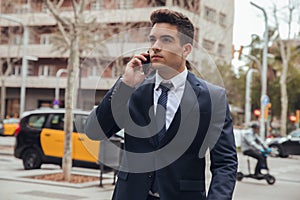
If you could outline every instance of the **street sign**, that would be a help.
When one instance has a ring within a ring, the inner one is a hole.
[[[56,99],[53,101],[53,105],[59,105],[60,103],[60,101]]]
[[[265,107],[266,106],[267,106],[270,101],[269,97],[267,96],[269,95],[264,95],[261,97],[261,101]]]

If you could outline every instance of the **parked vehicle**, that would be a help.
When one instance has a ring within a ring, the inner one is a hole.
[[[3,121],[4,127],[4,131],[3,135],[10,136],[14,135],[15,131],[19,128],[19,121],[21,121],[17,118],[10,118],[8,119],[4,119]]]
[[[0,135],[3,135],[4,133],[4,127],[2,118],[0,116]]]
[[[62,158],[64,154],[64,119],[65,109],[39,109],[34,111],[24,112],[24,113],[20,121],[20,129],[15,133],[16,139],[16,143],[14,151],[14,155],[15,157],[23,160],[23,165],[25,170],[40,168],[43,163],[48,163],[60,165],[62,164]],[[100,142],[91,140],[84,134],[84,126],[89,113],[84,111],[76,110],[73,111],[74,117],[74,122],[73,126],[74,131],[72,135],[72,156],[73,166],[99,169],[98,157]]]
[[[280,137],[269,139],[268,138],[267,143],[272,150],[271,156],[277,156],[285,158],[289,156],[290,155],[300,155],[300,129],[298,129],[291,132],[286,136],[288,137]]]

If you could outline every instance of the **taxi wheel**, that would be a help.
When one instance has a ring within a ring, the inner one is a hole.
[[[24,153],[22,158],[23,162],[24,169],[26,170],[35,169],[39,169],[41,166],[42,162],[42,158],[40,154],[37,150],[33,149],[27,149]]]

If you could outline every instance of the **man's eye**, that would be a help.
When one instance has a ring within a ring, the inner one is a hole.
[[[168,37],[165,37],[161,38],[162,42],[165,43],[171,43],[172,41],[172,39]]]
[[[149,38],[149,42],[151,43],[155,43],[156,39],[154,38]]]

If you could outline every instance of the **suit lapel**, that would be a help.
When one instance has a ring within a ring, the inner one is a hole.
[[[143,119],[146,124],[151,123],[150,121],[150,119],[149,114],[154,116],[153,89],[154,91],[155,81],[155,75],[151,75],[153,76],[146,77],[148,78],[141,84],[137,90],[141,89],[140,92],[136,92],[140,95],[139,101],[144,105],[142,105],[138,108],[141,109],[142,113],[141,116],[145,119]],[[155,118],[153,118],[154,120],[152,123],[154,123],[154,126],[149,128],[144,130],[149,132],[145,134],[150,136],[156,129],[157,131],[157,127]],[[157,147],[156,134],[155,136],[149,137],[150,144],[151,143],[156,149]]]
[[[188,73],[188,75],[182,99],[179,107],[172,121],[170,126],[167,131],[166,135],[161,141],[159,147],[163,146],[171,140],[176,134],[178,129],[186,119],[192,110],[193,109],[197,108],[198,104],[198,101],[201,90],[199,81],[190,73]]]

